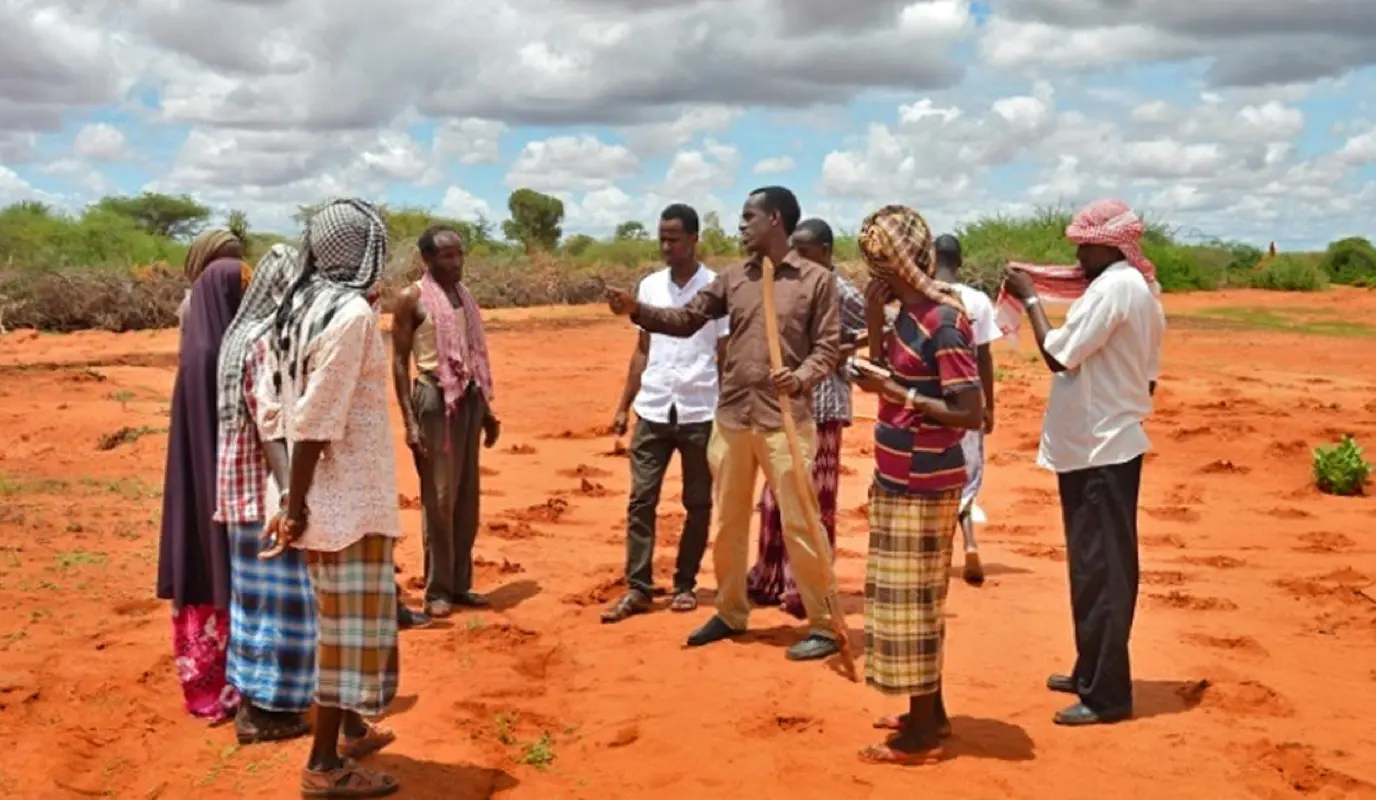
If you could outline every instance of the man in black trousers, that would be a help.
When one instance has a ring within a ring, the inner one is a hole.
[[[1052,329],[1040,304],[1032,276],[1011,268],[1004,282],[1008,293],[1025,304],[1044,362],[1054,374],[1037,463],[1057,473],[1066,534],[1077,656],[1070,675],[1052,675],[1047,684],[1052,690],[1079,695],[1080,702],[1058,712],[1054,720],[1060,725],[1088,725],[1113,722],[1131,717],[1133,693],[1128,647],[1139,584],[1137,510],[1144,453],[1151,447],[1141,423],[1151,411],[1165,322],[1154,279],[1154,267],[1139,247],[1145,224],[1121,201],[1096,201],[1076,215],[1066,235],[1077,247],[1077,260],[1088,282],[1060,328]]]

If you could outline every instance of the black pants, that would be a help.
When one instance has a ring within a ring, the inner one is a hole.
[[[683,480],[682,500],[686,518],[679,546],[674,581],[674,592],[693,592],[709,538],[712,503],[711,476],[707,458],[707,450],[713,422],[678,424],[676,410],[671,408],[668,423],[657,423],[642,419],[638,419],[630,445],[631,488],[628,506],[627,557],[626,578],[630,587],[648,594],[653,593],[653,559],[656,531],[656,515],[664,476],[673,453],[679,451]]]
[[[1072,674],[1082,703],[1097,712],[1132,708],[1132,684],[1129,657],[1129,643],[1139,585],[1137,510],[1143,460],[1141,456],[1125,463],[1059,474],[1058,479],[1066,535],[1072,608],[1074,618],[1077,658]]]
[[[479,456],[483,421],[488,409],[478,387],[470,383],[453,416],[446,415],[442,390],[428,379],[415,381],[412,399],[427,452],[426,460],[415,459],[419,474],[423,512],[422,530],[424,545],[425,598],[427,603],[435,601],[458,602],[472,590],[472,557],[479,526],[480,500]]]

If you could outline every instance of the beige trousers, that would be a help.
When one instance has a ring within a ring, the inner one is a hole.
[[[734,630],[745,630],[751,608],[747,593],[750,527],[755,508],[757,474],[762,468],[781,512],[786,553],[808,618],[811,633],[835,639],[825,601],[830,587],[830,552],[815,550],[808,529],[808,505],[796,488],[792,460],[785,432],[733,429],[716,424],[708,446],[708,458],[713,477],[715,527],[714,562],[717,584],[717,611],[722,620]],[[810,485],[815,438],[815,425],[798,425],[799,442],[805,456],[803,467],[805,481]],[[814,521],[821,528],[820,518]]]

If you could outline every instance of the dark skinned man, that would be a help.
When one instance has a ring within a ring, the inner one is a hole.
[[[1137,533],[1137,511],[1144,454],[1151,446],[1141,424],[1151,410],[1166,319],[1155,292],[1154,268],[1139,246],[1146,226],[1123,202],[1102,199],[1077,212],[1066,234],[1077,247],[1077,262],[1090,284],[1069,310],[1063,325],[1053,330],[1040,303],[1032,276],[1010,268],[1005,279],[1006,291],[1025,305],[1042,358],[1054,375],[1037,463],[1057,473],[1066,536],[1077,658],[1070,675],[1053,675],[1047,682],[1051,690],[1079,695],[1079,702],[1057,713],[1054,721],[1065,726],[1116,722],[1131,716],[1133,696],[1128,648],[1140,578]]]
[[[744,207],[739,228],[742,242],[752,259],[722,272],[682,308],[664,308],[641,303],[630,292],[609,287],[607,297],[612,312],[629,317],[648,332],[689,337],[716,319],[729,318],[730,328],[723,366],[720,399],[708,453],[713,475],[716,532],[714,563],[718,586],[717,614],[688,638],[688,646],[702,646],[737,636],[745,631],[751,606],[747,594],[750,520],[753,514],[757,473],[762,469],[782,508],[788,556],[809,621],[809,635],[788,650],[790,660],[816,660],[838,652],[825,599],[830,588],[829,550],[816,551],[809,534],[808,507],[797,491],[778,396],[788,398],[804,453],[805,480],[810,478],[815,432],[810,394],[836,367],[839,356],[838,306],[834,276],[829,270],[791,251],[789,240],[801,216],[796,196],[784,187],[766,187],[751,193]],[[762,259],[769,258],[776,267],[774,286],[784,367],[776,372],[770,366],[764,320]]]
[[[485,337],[478,307],[463,283],[464,243],[459,231],[439,225],[424,231],[417,244],[426,268],[422,278],[401,292],[393,316],[393,382],[421,485],[425,563],[425,612],[438,619],[451,615],[454,606],[487,607],[487,599],[472,591],[472,556],[479,523],[480,485],[480,444],[490,449],[498,440],[501,425],[492,410],[492,380]],[[412,384],[410,369],[413,359],[419,376]]]
[[[649,610],[654,592],[652,568],[658,503],[665,471],[675,451],[679,452],[683,483],[682,500],[686,516],[679,545],[670,610],[682,613],[697,609],[696,579],[709,538],[712,503],[712,482],[707,453],[719,391],[720,372],[727,332],[725,318],[705,326],[690,338],[676,338],[641,330],[630,363],[625,387],[611,426],[617,437],[627,433],[629,413],[633,405],[637,419],[630,445],[631,487],[627,513],[627,592],[602,614],[603,622],[612,623]],[[696,252],[700,225],[697,213],[687,205],[673,204],[662,212],[658,230],[660,249],[667,266],[643,279],[637,291],[640,303],[681,308],[717,275],[698,261]]]

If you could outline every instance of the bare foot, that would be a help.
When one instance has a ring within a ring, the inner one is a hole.
[[[966,551],[963,574],[963,579],[969,584],[975,586],[979,586],[984,583],[985,577],[981,562],[980,557],[977,551]]]
[[[873,723],[873,727],[877,729],[895,731],[901,731],[906,723],[909,715],[897,715],[880,717]],[[952,732],[951,723],[947,720],[939,724],[935,733],[938,738],[948,738]]]

